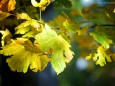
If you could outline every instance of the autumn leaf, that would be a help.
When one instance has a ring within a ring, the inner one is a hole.
[[[7,6],[8,0],[0,0],[0,11],[7,12]]]
[[[112,42],[112,40],[110,39],[108,39],[107,35],[102,33],[90,33],[91,37],[92,35],[94,39],[104,47],[107,48],[111,47],[109,46]]]
[[[14,0],[9,0],[8,5],[8,12],[13,11],[15,9],[16,1]]]
[[[24,38],[17,38],[16,40],[12,40],[12,42],[2,47],[2,50],[0,50],[0,53],[5,55],[6,56],[12,56],[6,60],[6,61],[11,69],[13,71],[22,72],[26,73],[29,67],[30,67],[31,70],[35,72],[45,70],[43,69],[47,66],[47,62],[48,63],[50,59],[39,50],[38,47],[34,46],[28,39]]]
[[[66,67],[65,62],[68,62],[66,63],[70,62],[73,57],[74,54],[70,49],[71,46],[70,45],[67,41],[60,36],[58,35],[57,34],[54,30],[52,30],[50,26],[46,24],[45,23],[44,28],[41,33],[37,34],[35,37],[35,45],[40,47],[40,49],[44,52],[52,51],[51,52],[51,62],[53,67],[57,74],[61,73],[64,69]]]
[[[56,34],[60,34],[65,40],[70,41],[72,38],[73,40],[73,35],[76,34],[76,29],[78,29],[79,25],[80,24],[73,23],[69,17],[69,15],[68,17],[65,13],[64,16],[58,15],[60,16],[58,16],[52,21],[47,22],[53,27],[54,27],[55,31],[58,33]],[[60,22],[59,23],[59,21],[60,21]]]
[[[39,7],[43,12],[45,10],[48,5],[53,1],[51,0],[40,0],[39,4],[36,0],[31,0],[31,2],[34,7]]]
[[[4,30],[6,31],[2,31],[1,29],[0,33],[2,33],[2,35],[1,42],[2,46],[6,45],[4,44],[10,42],[11,40],[12,35],[8,29]]]
[[[10,13],[0,11],[0,21],[1,21],[11,15]]]
[[[28,20],[22,23],[16,27],[15,26],[16,34],[23,34],[23,37],[33,37],[38,33],[41,31],[41,22],[40,24],[37,20],[31,19]],[[22,18],[22,17],[21,16],[21,18]]]
[[[22,23],[16,27],[15,26],[16,34],[24,34],[28,32],[31,28],[30,29],[31,21],[26,21]]]
[[[31,20],[31,19],[28,15],[27,13],[21,13],[20,15],[18,12],[16,16],[18,20],[19,19]]]
[[[75,31],[77,29],[73,26],[75,25],[70,23],[72,22],[68,20],[66,20],[63,22],[63,26],[64,26],[66,31],[69,32]]]
[[[93,53],[86,57],[86,60],[90,60],[92,57],[93,61],[95,61],[97,65],[104,66],[106,64],[106,60],[108,62],[112,62],[112,60],[108,54],[107,56],[106,49],[104,47],[100,46],[99,46],[97,50],[97,53]]]

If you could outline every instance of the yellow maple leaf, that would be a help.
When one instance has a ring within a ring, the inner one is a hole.
[[[39,7],[43,12],[45,10],[48,5],[53,1],[51,0],[40,0],[39,4],[36,0],[31,0],[31,2],[34,7]]]
[[[16,17],[18,18],[16,19],[22,19],[31,20],[31,19],[28,15],[27,13],[20,13],[22,14],[17,13]]]
[[[10,67],[12,71],[22,72],[26,73],[29,67],[30,67],[31,70],[35,72],[40,71],[42,71],[47,65],[50,59],[49,59],[47,55],[45,55],[40,51],[38,47],[34,46],[31,41],[25,38],[17,38],[17,40],[12,40],[12,42],[2,47],[2,50],[0,50],[0,53],[5,55],[6,56],[12,56],[9,58],[7,58],[6,62],[7,62],[9,67]]]
[[[106,64],[106,60],[108,62],[112,62],[112,58],[111,60],[110,55],[107,55],[106,50],[108,49],[103,48],[105,47],[99,46],[97,50],[97,53],[91,53],[88,57],[87,55],[86,60],[90,60],[92,57],[93,61],[95,61],[97,65],[104,66]]]

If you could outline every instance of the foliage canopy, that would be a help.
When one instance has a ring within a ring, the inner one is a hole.
[[[22,72],[26,73],[29,67],[32,71],[36,72],[39,71],[43,71],[46,66],[47,66],[48,62],[51,62],[53,68],[56,72],[58,74],[62,72],[66,66],[66,64],[70,62],[74,56],[74,52],[70,49],[71,47],[71,42],[76,42],[76,43],[82,51],[81,56],[86,57],[86,61],[91,59],[97,64],[101,66],[104,66],[107,62],[111,62],[114,61],[115,57],[114,44],[115,39],[114,37],[115,31],[113,30],[115,27],[115,5],[113,4],[109,4],[105,6],[100,6],[95,3],[90,6],[86,7],[82,6],[79,0],[40,0],[40,3],[35,0],[1,0],[0,3],[0,33],[2,34],[1,41],[1,47],[0,54],[2,54],[6,56],[10,56],[6,61],[11,69],[13,71]],[[54,19],[47,22],[46,22],[41,18],[42,12],[46,10],[48,5],[50,5],[50,3],[54,3],[54,6],[57,13],[57,15]],[[85,50],[89,51],[87,52],[83,51]],[[115,0],[111,0],[110,2],[114,1]]]

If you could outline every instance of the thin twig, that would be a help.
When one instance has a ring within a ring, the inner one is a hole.
[[[39,15],[40,22],[41,20],[41,14],[42,16],[41,12],[41,8],[39,11],[40,14]]]

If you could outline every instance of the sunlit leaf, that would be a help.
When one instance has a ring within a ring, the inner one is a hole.
[[[35,35],[36,34],[41,31],[41,27],[40,23],[37,22],[39,21],[32,19],[27,21],[26,21],[22,23],[15,28],[16,30],[16,34],[24,34],[23,37],[34,37]]]
[[[89,56],[86,56],[86,60],[90,60],[92,58],[92,54],[89,54]]]
[[[27,15],[29,14],[23,13],[19,14],[18,12],[16,16],[18,20],[19,19],[23,19],[30,20],[32,19]]]
[[[16,30],[16,34],[24,34],[30,30],[31,28],[30,23],[31,25],[31,21],[26,21],[22,23],[15,28]]]
[[[19,29],[19,27],[16,31],[16,34],[24,34],[28,32],[32,27],[30,26],[26,26],[28,27],[24,27]]]
[[[108,38],[106,34],[100,33],[90,33],[91,37],[92,35],[94,39],[104,47],[107,48],[109,48],[109,46],[112,42],[112,40]]]
[[[57,74],[58,74],[63,71],[66,66],[65,61],[65,57],[64,57],[62,52],[64,51],[56,51],[58,52],[54,52],[52,55],[52,59],[51,62],[53,67]]]
[[[13,11],[15,9],[16,1],[14,0],[9,0],[8,5],[8,12]]]
[[[12,40],[12,42],[2,47],[2,50],[0,50],[0,53],[5,55],[6,56],[12,56],[6,60],[6,61],[11,69],[13,71],[22,72],[26,73],[29,67],[30,67],[31,70],[35,72],[40,71],[41,71],[46,67],[48,62],[49,62],[49,58],[45,55],[42,54],[42,53],[37,47],[33,46],[33,44],[27,39],[21,38],[16,39],[18,40]]]
[[[35,40],[36,38],[35,43],[38,47],[39,46],[42,51],[45,52],[51,51],[51,62],[53,67],[57,74],[58,74],[64,70],[65,66],[65,62],[71,62],[69,61],[73,58],[73,54],[74,54],[70,49],[71,46],[70,45],[67,41],[60,36],[58,35],[57,34],[54,30],[51,29],[49,25],[45,24],[43,31],[35,36]]]
[[[86,57],[86,60],[90,60],[92,57],[93,61],[95,61],[97,65],[104,66],[106,64],[106,60],[108,62],[112,62],[112,60],[108,54],[107,56],[106,49],[101,46],[99,46],[97,50],[97,53],[90,54],[90,55]]]
[[[31,2],[34,7],[39,7],[43,12],[47,6],[53,1],[51,0],[40,0],[39,4],[36,0],[31,0]]]

